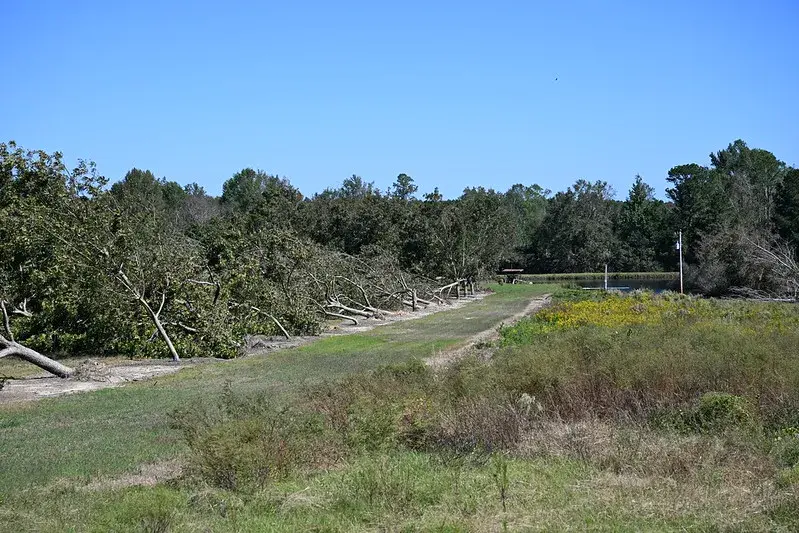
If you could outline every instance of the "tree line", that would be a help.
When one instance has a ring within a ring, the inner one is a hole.
[[[68,169],[60,153],[23,149],[12,142],[0,143],[0,308],[3,320],[0,355],[69,353],[231,357],[241,350],[247,335],[316,334],[327,317],[353,320],[438,303],[454,291],[503,267],[523,268],[532,273],[600,271],[607,262],[616,271],[671,271],[677,268],[676,234],[682,229],[691,284],[703,292],[718,294],[739,286],[755,291],[784,291],[789,286],[792,251],[799,239],[799,173],[765,150],[752,149],[740,140],[711,155],[707,167],[696,163],[674,166],[668,174],[667,202],[655,198],[653,189],[639,175],[622,201],[607,182],[579,180],[555,195],[537,185],[516,184],[504,192],[482,187],[467,188],[459,198],[445,200],[438,190],[420,196],[413,178],[401,173],[385,192],[355,174],[336,187],[306,197],[285,178],[246,168],[225,181],[219,198],[208,194],[198,184],[181,185],[136,167],[112,185],[87,161]]]

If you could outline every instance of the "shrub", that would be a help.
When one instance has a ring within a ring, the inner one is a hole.
[[[477,452],[486,453],[511,449],[518,444],[529,422],[527,406],[521,405],[495,397],[476,397],[474,398],[463,398],[452,405],[443,407],[426,428],[424,437],[416,442],[424,448],[466,454]]]
[[[699,431],[708,432],[716,432],[730,429],[755,430],[759,424],[754,409],[749,401],[745,398],[728,393],[708,392],[701,397],[693,416],[694,425]]]
[[[406,364],[384,367],[364,375],[353,376],[337,383],[329,383],[316,387],[310,391],[305,402],[307,408],[324,416],[330,428],[338,433],[345,444],[353,450],[373,451],[382,450],[420,438],[436,387],[432,373],[421,361],[413,361]]]
[[[340,445],[334,435],[329,432],[318,415],[300,412],[293,409],[275,406],[263,395],[249,397],[235,395],[228,386],[217,406],[194,406],[173,414],[173,426],[181,430],[191,450],[186,471],[213,486],[232,491],[247,491],[264,487],[269,481],[284,478],[296,470],[311,468],[335,461],[340,455]]]
[[[350,405],[344,433],[344,440],[349,447],[360,450],[371,451],[377,451],[391,447],[396,443],[399,431],[398,422],[400,418],[400,408],[396,403],[385,401],[365,401],[365,398],[361,398]]]

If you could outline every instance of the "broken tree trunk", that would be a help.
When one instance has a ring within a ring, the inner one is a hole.
[[[390,311],[389,311],[375,307],[370,306],[366,306],[348,297],[342,296],[349,301],[358,306],[363,310],[367,312],[371,312],[374,317],[380,318],[386,314],[394,314]],[[337,303],[340,300],[336,300]]]
[[[160,310],[157,312],[153,310],[150,306],[143,298],[139,298],[140,303],[144,306],[160,335],[167,345],[173,361],[179,361],[180,358],[171,340],[159,318]]]
[[[287,340],[291,340],[291,337],[287,330],[283,326],[277,318],[273,315],[269,313],[264,312],[257,308],[251,307],[255,310],[261,313],[265,316],[271,319],[275,325],[279,328]]]
[[[124,272],[122,264],[117,272],[117,278],[122,284],[145,309],[153,322],[158,332],[167,345],[169,351],[173,361],[179,361],[180,358],[174,346],[159,317],[163,309],[166,299],[166,288],[161,296],[161,301],[157,311],[153,310],[145,298],[143,293],[136,288]],[[167,287],[170,285],[167,280]]]
[[[443,286],[435,290],[433,294],[438,293],[440,299],[444,299],[444,291],[447,291],[447,298],[449,298],[452,290],[454,287],[456,290],[456,294],[459,299],[460,295],[460,284],[463,279],[459,279],[454,282]]]
[[[358,326],[358,321],[356,318],[342,314],[329,311],[325,310],[324,313],[327,316],[348,320],[352,321],[354,325]]]
[[[16,356],[49,372],[61,378],[66,378],[75,373],[73,369],[43,355],[36,351],[16,342],[10,324],[10,320],[5,301],[0,301],[0,307],[3,317],[3,324],[6,336],[0,334],[0,358],[8,356]]]
[[[348,313],[360,316],[367,318],[370,318],[375,314],[365,311],[346,306],[342,304],[336,299],[331,298],[325,306],[325,308],[339,309]]]
[[[322,313],[326,316],[348,320],[352,321],[354,325],[358,326],[358,321],[353,317],[337,313],[330,311],[320,304],[315,301],[314,302]]]
[[[74,373],[73,369],[45,356],[34,350],[24,346],[16,342],[1,338],[0,343],[3,347],[0,351],[0,358],[7,356],[16,356],[49,372],[59,377],[64,378],[70,377]]]

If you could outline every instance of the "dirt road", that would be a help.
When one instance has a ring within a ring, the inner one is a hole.
[[[510,325],[515,323],[525,317],[533,314],[549,303],[550,299],[549,294],[532,299],[525,309],[497,323],[493,326],[469,338],[464,346],[447,351],[442,352],[433,357],[429,358],[426,362],[427,365],[434,368],[442,368],[468,355],[474,351],[476,345],[493,341],[499,339],[499,327],[503,324]]]

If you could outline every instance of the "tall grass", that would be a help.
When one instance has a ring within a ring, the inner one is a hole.
[[[794,347],[799,345],[799,312],[790,305],[715,301],[673,296],[655,297],[645,294],[629,297],[609,296],[602,299],[562,303],[503,331],[504,349],[474,386],[487,383],[513,393],[534,395],[551,411],[561,417],[593,416],[646,417],[659,409],[689,405],[706,392],[725,392],[746,397],[755,407],[759,416],[770,426],[795,425],[799,408],[799,356]]]
[[[638,294],[631,297],[601,296],[561,299],[558,305],[501,332],[502,345],[487,364],[483,358],[467,359],[437,374],[419,362],[392,366],[312,388],[295,408],[306,414],[291,417],[320,416],[323,426],[315,436],[305,435],[311,450],[321,437],[336,444],[341,462],[361,464],[345,477],[347,504],[352,515],[368,520],[375,512],[392,515],[417,512],[445,501],[446,491],[419,472],[418,465],[436,457],[448,464],[472,465],[494,480],[484,490],[495,495],[502,515],[511,507],[513,491],[506,465],[508,456],[529,460],[536,457],[577,461],[613,475],[670,478],[698,491],[707,491],[712,479],[724,478],[728,491],[721,500],[790,529],[799,518],[789,510],[799,499],[799,371],[797,313],[792,307],[736,302],[713,302],[684,297]],[[242,457],[248,448],[228,423],[219,433],[235,444],[223,448]],[[293,464],[294,474],[320,463],[310,454]],[[200,446],[191,460],[206,465],[210,451]],[[236,489],[206,474],[204,481],[223,488]],[[720,502],[700,499],[697,509],[711,509]],[[392,462],[410,452],[417,454],[411,462]],[[244,418],[265,416],[253,411]]]

